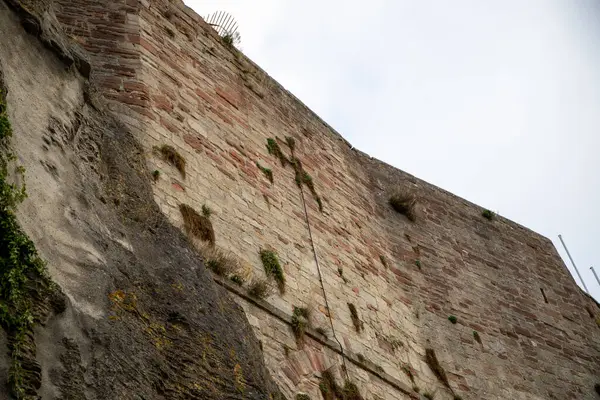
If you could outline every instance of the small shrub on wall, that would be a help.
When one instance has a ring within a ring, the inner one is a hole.
[[[495,213],[490,210],[486,209],[482,211],[482,216],[487,219],[491,221],[495,218]]]
[[[292,329],[297,340],[300,341],[304,338],[304,336],[306,329],[309,325],[310,319],[310,312],[308,308],[304,307],[298,307],[294,306],[291,322]]]
[[[264,267],[266,275],[273,278],[277,282],[280,292],[283,293],[285,292],[285,278],[284,273],[277,256],[275,252],[270,250],[262,249],[260,252],[260,257]]]
[[[211,221],[206,215],[201,215],[191,207],[185,204],[180,204],[179,208],[183,219],[185,232],[190,235],[208,243],[214,246],[215,240],[215,235]]]
[[[248,288],[248,294],[252,297],[260,299],[263,299],[269,296],[272,292],[271,287],[266,279],[255,278],[249,283]]]
[[[163,145],[159,147],[154,147],[154,151],[166,162],[172,165],[180,172],[181,176],[185,179],[186,175],[186,162],[184,158],[177,151],[173,146],[167,145]]]

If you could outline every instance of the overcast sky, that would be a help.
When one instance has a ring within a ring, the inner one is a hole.
[[[239,21],[243,52],[318,114],[360,150],[530,228],[552,239],[572,271],[557,235],[561,233],[593,296],[600,301],[600,288],[589,269],[593,264],[600,274],[600,76],[600,0],[368,0],[295,0],[189,0],[185,2],[203,16],[220,9],[230,13]]]

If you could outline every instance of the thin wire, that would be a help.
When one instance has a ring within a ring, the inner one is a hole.
[[[326,292],[324,286],[322,275],[314,242],[305,199],[302,185],[300,185],[300,190],[302,202],[303,204],[308,231],[312,249],[313,251],[314,257],[318,272],[320,284],[321,286],[328,315],[334,339],[338,344],[340,348],[346,379],[348,381],[350,380],[348,370],[346,363],[346,358],[343,347],[341,343],[338,339],[334,327]]]

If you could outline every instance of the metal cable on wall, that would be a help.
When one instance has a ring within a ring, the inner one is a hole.
[[[344,372],[347,380],[349,380],[349,376],[348,369],[346,363],[346,357],[343,346],[337,337],[333,323],[333,319],[332,319],[329,305],[326,291],[325,290],[321,271],[316,249],[315,243],[314,242],[310,223],[309,216],[302,185],[300,185],[300,192],[304,210],[306,222],[312,249],[315,261],[317,268],[320,283],[323,294],[329,320],[332,331],[333,337],[339,346],[342,357],[343,367]]]

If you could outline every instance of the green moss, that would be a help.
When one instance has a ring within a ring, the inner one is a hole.
[[[222,38],[223,43],[228,47],[231,48],[234,46],[234,38],[232,34],[230,33],[226,33]]]
[[[153,179],[155,182],[159,180],[160,176],[160,171],[158,170],[154,170],[152,174]]]
[[[244,283],[244,279],[239,275],[235,274],[231,276],[230,275],[230,280],[235,283],[239,286],[242,286]]]
[[[204,204],[202,207],[202,215],[206,217],[206,218],[210,218],[211,214],[212,216],[212,211],[208,206]]]
[[[12,131],[4,100],[4,92],[0,89],[0,255],[0,323],[9,337],[9,352],[11,359],[8,382],[9,389],[15,398],[26,398],[26,391],[32,387],[32,371],[27,371],[25,363],[29,364],[35,357],[35,342],[33,342],[33,327],[37,317],[35,307],[37,302],[47,299],[56,288],[51,282],[44,262],[38,255],[33,243],[22,230],[19,225],[15,213],[17,205],[26,197],[25,185],[20,186],[9,182],[9,164],[16,158],[9,148]],[[23,175],[25,169],[18,167],[17,173]]]
[[[268,138],[267,141],[267,149],[269,153],[270,154],[276,156],[280,161],[282,166],[284,167],[291,162],[288,159],[283,153],[279,145],[276,140],[277,139],[272,138]]]
[[[450,315],[448,318],[448,319],[452,324],[456,324],[457,322],[457,317],[453,315]]]
[[[285,292],[285,279],[283,269],[281,266],[276,253],[270,250],[260,250],[260,257],[267,275],[274,278],[278,285],[280,292],[283,293]]]
[[[276,139],[272,138],[267,139],[267,149],[270,154],[276,156],[280,161],[282,166],[284,167],[289,164],[293,167],[295,174],[295,181],[298,187],[301,187],[306,184],[318,205],[319,211],[323,213],[323,201],[317,193],[314,184],[312,177],[304,170],[301,161],[294,156],[295,140],[290,137],[286,137],[286,142],[290,148],[292,153],[291,159],[288,159],[283,153]],[[264,168],[257,163],[258,166],[272,182],[272,173],[269,169]]]
[[[363,399],[356,384],[350,381],[346,381],[343,390],[343,399],[346,400],[363,400]]]
[[[486,209],[482,211],[482,216],[490,221],[494,219],[495,215],[495,213],[490,210]]]
[[[332,374],[329,370],[325,370],[327,371],[323,371],[319,384],[319,388],[324,400],[329,400],[344,399],[344,394],[342,388],[338,386]]]
[[[477,331],[473,331],[473,336],[476,341],[480,344],[482,344],[482,341],[480,336],[478,332]]]
[[[308,308],[302,307],[298,307],[294,306],[291,322],[292,329],[297,340],[301,341],[304,337],[305,331],[309,324],[310,312]]]
[[[260,169],[270,182],[271,183],[275,182],[274,181],[272,169],[264,167],[259,163],[257,162],[256,164],[259,169]]]
[[[298,400],[311,400],[310,396],[306,394],[297,394],[295,399]]]
[[[420,260],[418,259],[416,260],[415,261],[415,265],[420,269],[421,269],[422,265]]]

